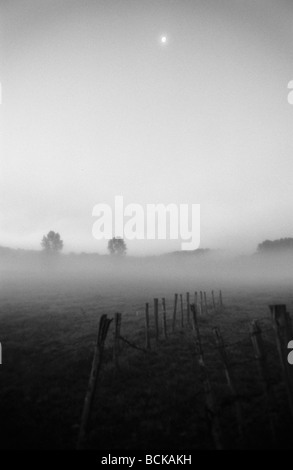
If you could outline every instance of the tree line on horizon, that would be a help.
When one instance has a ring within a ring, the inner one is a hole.
[[[282,238],[275,240],[266,240],[258,244],[257,247],[256,253],[263,254],[270,254],[286,252],[293,252],[293,237],[288,237],[286,238]],[[41,241],[41,246],[44,253],[50,255],[56,255],[60,254],[64,246],[64,243],[59,233],[50,230],[47,235],[44,235]],[[125,256],[127,252],[127,246],[123,238],[119,237],[114,237],[108,241],[108,246],[107,246],[109,254],[115,256]],[[0,246],[0,253],[3,254],[8,253],[15,250],[9,248]],[[209,249],[200,249],[194,251],[201,252],[209,252]],[[32,250],[19,250],[27,252]],[[178,251],[173,253],[179,253]]]
[[[293,250],[293,238],[283,238],[275,240],[266,240],[261,243],[257,245],[257,253],[273,253],[282,251]],[[64,244],[61,239],[60,234],[53,231],[51,231],[45,236],[44,236],[41,242],[41,245],[44,251],[49,254],[56,254],[60,252],[63,248]],[[121,256],[125,255],[127,251],[127,247],[125,242],[123,238],[119,237],[114,237],[108,241],[108,250],[111,255]]]

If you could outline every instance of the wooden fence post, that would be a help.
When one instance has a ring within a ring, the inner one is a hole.
[[[275,332],[277,346],[285,384],[287,393],[290,410],[293,419],[293,371],[287,360],[288,351],[287,349],[288,343],[292,338],[292,327],[291,320],[289,314],[286,310],[286,305],[270,305],[269,307],[271,312],[274,330]]]
[[[177,292],[174,296],[174,307],[173,314],[172,329],[174,333],[176,326],[176,319],[177,307],[178,295]]]
[[[269,422],[272,439],[273,444],[276,445],[276,432],[275,428],[276,420],[275,399],[275,395],[272,387],[270,383],[270,379],[268,371],[266,356],[262,336],[261,329],[257,321],[255,320],[251,322],[250,329],[250,335],[254,351],[255,358],[257,362],[258,369],[262,384],[265,396],[267,413],[268,413]]]
[[[98,336],[94,351],[94,355],[88,384],[88,388],[86,393],[82,415],[78,440],[77,447],[78,450],[84,448],[85,441],[90,417],[91,412],[99,374],[101,367],[103,359],[104,344],[106,339],[109,327],[112,320],[107,318],[105,314],[101,316],[99,326]]]
[[[184,315],[183,300],[183,296],[184,295],[180,294],[180,300],[181,316],[181,325],[182,329],[184,325]]]
[[[121,325],[122,317],[121,313],[116,312],[118,313],[115,313],[114,322],[114,333],[113,354],[113,361],[117,370],[119,367],[119,357],[120,347]]]
[[[212,299],[213,309],[216,314],[216,306],[215,302],[214,291],[212,290],[211,294],[212,292]]]
[[[205,364],[203,350],[201,340],[200,333],[197,320],[197,314],[196,309],[194,303],[191,306],[193,329],[193,335],[195,343],[198,360],[198,364],[202,375],[205,395],[205,402],[207,417],[208,422],[210,427],[211,433],[215,446],[217,450],[223,449],[222,438],[222,434],[220,422],[219,417],[218,408],[216,405],[213,393],[209,376],[208,370]]]
[[[198,294],[196,290],[194,293],[194,303],[196,310],[198,307]]]
[[[162,298],[162,302],[163,316],[163,334],[165,339],[167,339],[167,329],[166,312],[166,305],[165,298]]]
[[[197,331],[196,332],[195,337],[196,339],[199,343],[200,354],[204,353],[203,352],[201,348],[201,341],[200,334],[197,317],[198,311],[198,310],[195,304],[191,304],[192,322],[192,329]]]
[[[244,425],[241,404],[240,405],[239,395],[236,389],[232,372],[229,358],[226,349],[225,344],[219,329],[215,327],[213,329],[216,341],[220,356],[222,360],[225,375],[228,387],[229,387],[233,400],[239,436],[243,445],[244,442]]]
[[[223,305],[222,292],[220,289],[219,294],[219,306],[221,313],[222,311],[224,306]]]
[[[187,316],[187,324],[190,325],[190,295],[188,291],[186,294],[186,300]]]
[[[158,342],[159,338],[159,326],[158,309],[158,298],[154,298],[154,312],[155,330],[155,334],[156,342]]]
[[[203,294],[201,290],[200,292],[200,313],[202,316],[203,312]]]
[[[151,349],[150,338],[149,320],[149,303],[146,303],[145,306],[145,317],[146,335],[146,349]]]
[[[204,299],[205,309],[205,313],[208,314],[208,310],[207,299],[206,293],[204,290]]]

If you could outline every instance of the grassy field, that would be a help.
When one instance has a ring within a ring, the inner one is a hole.
[[[7,276],[1,291],[0,338],[3,356],[0,371],[0,446],[4,449],[70,449],[76,446],[82,409],[89,376],[100,316],[105,313],[111,318],[117,311],[122,313],[122,335],[142,348],[145,340],[144,319],[144,304],[150,302],[151,327],[153,336],[153,297],[166,297],[168,313],[168,328],[170,332],[174,292],[183,293],[197,289],[218,289],[215,285],[196,286],[179,284],[177,291],[173,286],[150,282],[142,288],[124,283],[117,288],[114,284],[103,286],[97,282],[47,282],[28,276],[17,281]],[[157,345],[152,337],[152,351],[145,353],[121,343],[120,370],[116,372],[112,360],[113,328],[111,324],[106,342],[105,359],[98,384],[86,447],[97,449],[213,449],[205,413],[203,388],[191,328],[186,325],[181,329],[178,321],[176,332],[165,339],[161,338]],[[233,364],[233,370],[245,420],[247,448],[271,448],[267,413],[249,334],[249,324],[252,319],[260,319],[276,398],[278,442],[277,447],[284,448],[292,446],[292,426],[272,328],[270,323],[268,305],[274,303],[285,303],[291,312],[293,305],[293,295],[289,288],[267,287],[244,289],[227,286],[223,289],[224,311],[200,317],[199,322],[206,362],[217,402],[220,407],[225,448],[238,448],[240,443],[237,437],[235,416],[218,351],[215,344],[212,328],[216,326],[220,328]]]

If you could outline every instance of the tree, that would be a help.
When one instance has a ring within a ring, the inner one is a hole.
[[[60,237],[59,233],[55,233],[54,231],[50,231],[47,235],[48,236],[44,236],[41,242],[41,245],[44,251],[49,254],[56,254],[62,250],[63,248],[63,242]]]
[[[272,240],[266,240],[258,245],[257,250],[260,253],[268,253],[266,254],[275,253],[286,252],[290,251],[293,252],[293,238],[283,238],[275,240],[271,241]]]
[[[120,237],[113,237],[108,243],[108,249],[111,255],[116,255],[121,256],[126,254],[127,247],[124,241],[125,240]]]

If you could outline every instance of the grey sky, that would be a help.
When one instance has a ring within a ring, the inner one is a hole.
[[[92,207],[99,202],[113,203],[115,195],[123,195],[126,203],[201,203],[201,247],[228,248],[240,251],[253,251],[257,243],[265,239],[292,236],[293,108],[287,101],[287,84],[293,77],[293,2],[281,0],[123,1],[10,0],[1,2],[1,81],[2,85],[1,126],[2,148],[1,152],[0,245],[38,248],[42,235],[52,229],[60,232],[68,250],[103,251],[107,243],[95,241],[92,236]],[[140,242],[128,242],[130,252],[141,254],[179,248],[179,243]],[[168,36],[168,44],[163,48],[159,41],[161,34]]]

